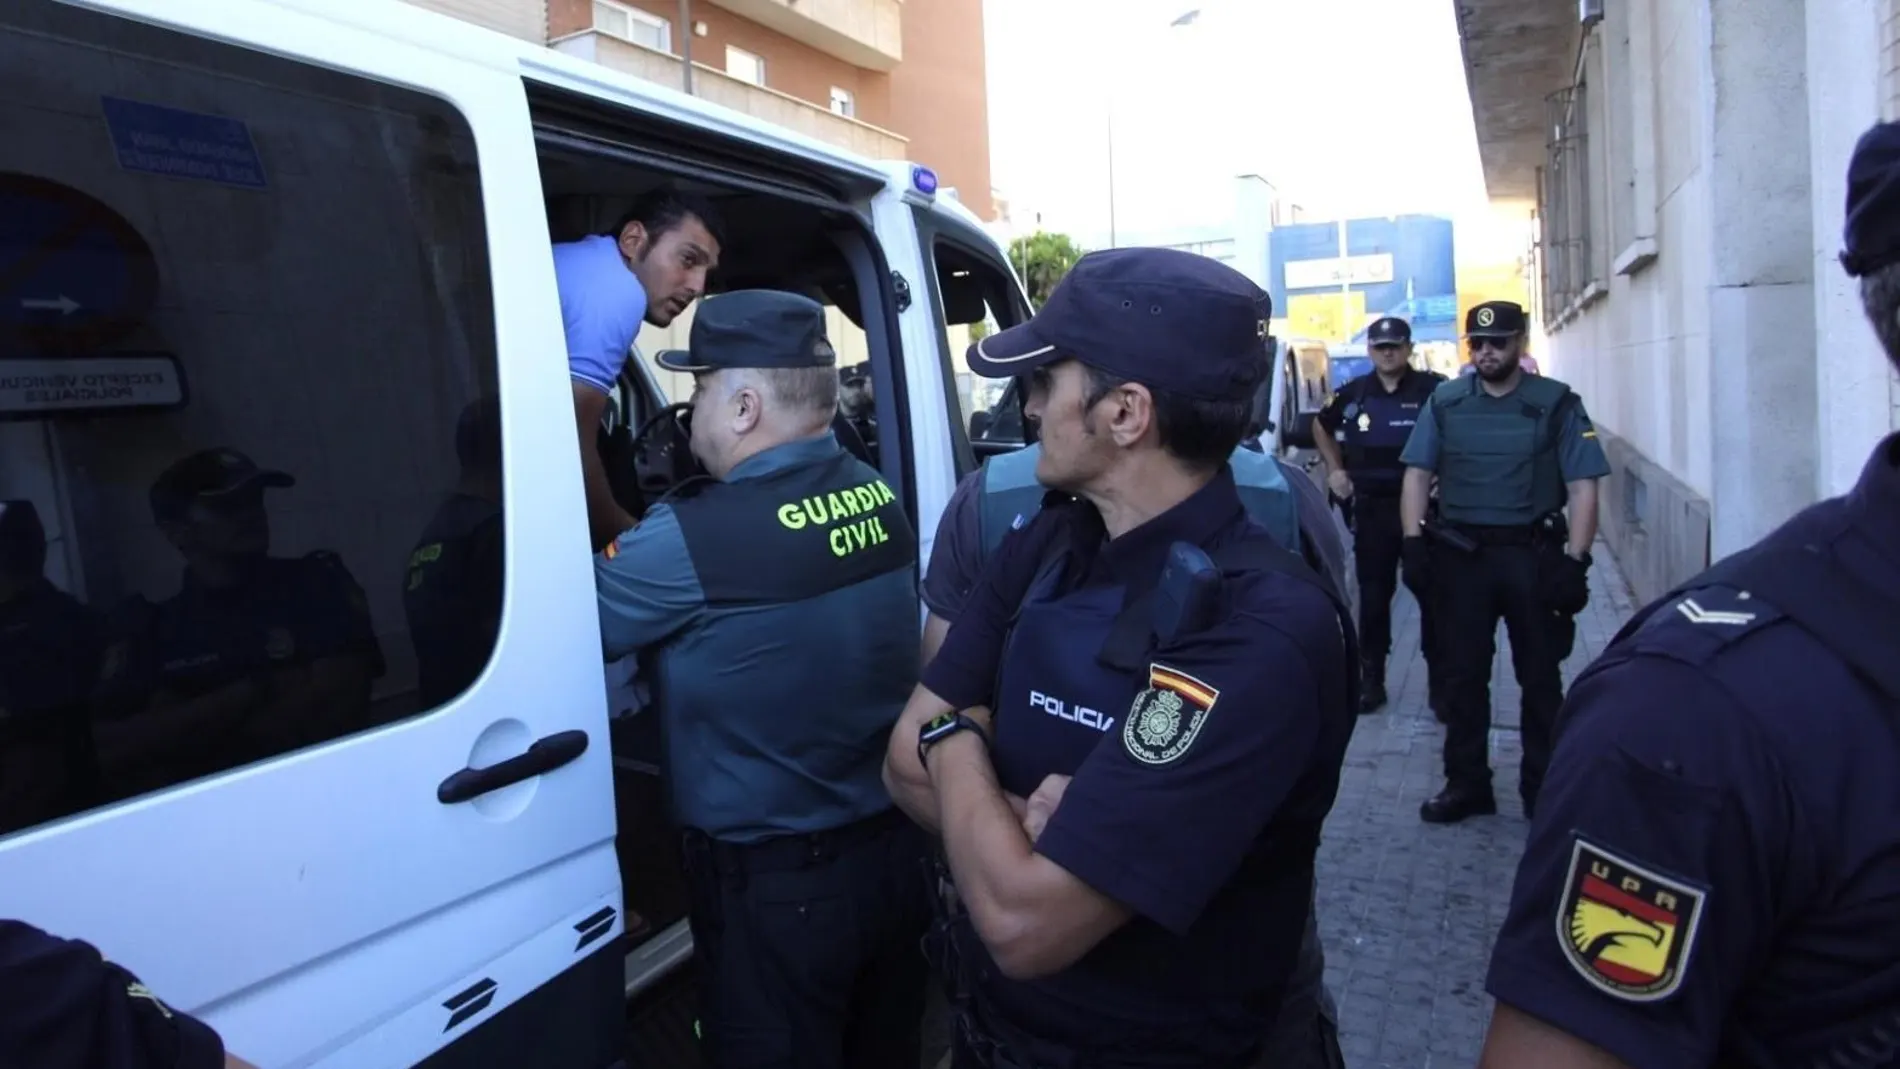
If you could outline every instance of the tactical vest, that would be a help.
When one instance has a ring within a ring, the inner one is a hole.
[[[916,564],[917,539],[904,510],[878,472],[842,450],[817,462],[790,466],[759,476],[724,483],[706,480],[688,485],[667,499],[681,527],[708,604],[796,603]],[[758,568],[759,559],[773,559],[773,568]]]
[[[1557,437],[1565,410],[1576,401],[1566,384],[1543,376],[1524,376],[1512,394],[1496,398],[1484,392],[1476,375],[1444,383],[1433,392],[1431,402],[1441,443],[1437,468],[1440,510],[1447,522],[1494,526],[1528,525],[1565,506],[1566,492],[1560,466]]]
[[[1016,452],[993,456],[984,463],[979,525],[984,556],[987,560],[1010,530],[1026,525],[1040,511],[1047,489],[1036,480],[1035,469],[1041,447],[1032,445]],[[1241,447],[1229,458],[1240,498],[1250,517],[1267,529],[1277,543],[1297,553],[1301,548],[1297,500],[1283,470],[1273,458]]]
[[[1356,379],[1342,390],[1346,403],[1339,431],[1347,469],[1351,474],[1356,491],[1376,495],[1396,495],[1401,488],[1404,466],[1400,458],[1425,402],[1442,378],[1429,372],[1413,370],[1401,381],[1400,389],[1387,393],[1375,372]]]

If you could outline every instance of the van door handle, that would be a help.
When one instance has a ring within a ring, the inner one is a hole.
[[[536,741],[522,754],[483,768],[465,768],[450,775],[437,787],[438,802],[447,805],[458,804],[556,769],[580,757],[588,747],[589,741],[586,731],[575,729],[548,735]]]

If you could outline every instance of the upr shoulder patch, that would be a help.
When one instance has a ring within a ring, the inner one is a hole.
[[[1122,735],[1125,749],[1130,756],[1143,763],[1156,766],[1170,764],[1185,755],[1199,734],[1219,696],[1219,690],[1188,674],[1159,663],[1151,663],[1148,687],[1138,696],[1124,722]]]
[[[1555,920],[1556,935],[1567,960],[1586,981],[1612,997],[1629,1002],[1654,1002],[1668,997],[1678,989],[1689,966],[1707,893],[1679,880],[1670,879],[1577,836]]]

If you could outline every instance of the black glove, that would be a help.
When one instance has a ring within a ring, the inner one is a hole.
[[[1433,586],[1432,547],[1422,535],[1403,538],[1401,546],[1402,581],[1421,603],[1428,598]]]
[[[1587,554],[1581,559],[1572,557],[1566,552],[1558,552],[1552,559],[1546,571],[1545,586],[1545,602],[1554,611],[1567,615],[1577,615],[1587,606],[1589,597],[1588,572],[1591,561]]]

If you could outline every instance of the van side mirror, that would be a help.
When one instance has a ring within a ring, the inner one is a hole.
[[[1285,430],[1284,443],[1294,448],[1309,450],[1316,448],[1314,440],[1317,412],[1304,412],[1292,417]]]
[[[973,441],[980,440],[985,436],[992,425],[994,420],[994,413],[988,410],[982,410],[970,414],[968,438]]]

